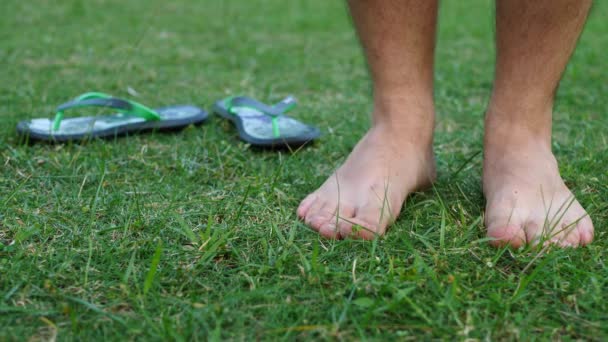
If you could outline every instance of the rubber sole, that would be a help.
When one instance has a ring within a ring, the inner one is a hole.
[[[186,119],[180,119],[156,121],[150,121],[138,123],[127,124],[123,126],[119,126],[104,130],[95,131],[85,134],[59,135],[43,134],[30,130],[28,121],[19,122],[17,126],[17,131],[18,135],[22,136],[32,141],[39,141],[55,143],[84,141],[98,138],[101,139],[111,139],[132,134],[139,134],[154,131],[162,132],[179,131],[191,125],[203,125],[209,118],[209,114],[205,110],[199,109],[200,113]]]
[[[240,139],[255,147],[268,148],[297,148],[311,143],[320,136],[320,132],[316,128],[314,134],[306,136],[294,138],[259,139],[251,136],[245,131],[242,118],[237,115],[230,113],[223,105],[223,101],[220,100],[215,103],[212,111],[223,118],[228,120],[234,124],[238,132]]]

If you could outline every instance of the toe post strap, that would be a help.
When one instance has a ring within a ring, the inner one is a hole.
[[[226,106],[229,112],[233,114],[237,114],[238,108],[248,108],[256,111],[271,117],[272,127],[274,137],[277,138],[281,135],[279,128],[278,118],[294,108],[297,103],[295,97],[289,96],[277,103],[271,106],[268,105],[251,98],[238,96],[240,97],[231,97],[226,100]]]
[[[69,109],[88,107],[102,107],[115,109],[121,113],[140,117],[148,121],[157,121],[161,119],[160,115],[154,110],[142,104],[132,101],[113,97],[110,95],[98,92],[89,92],[81,95],[76,98],[57,107],[55,116],[53,120],[52,129],[55,131],[59,130],[62,121],[64,116],[64,112]]]

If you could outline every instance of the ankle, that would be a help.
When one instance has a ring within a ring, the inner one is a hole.
[[[485,129],[484,142],[487,147],[495,147],[514,148],[531,144],[540,144],[550,149],[551,143],[552,123],[551,119],[552,115],[552,111],[551,107],[543,107],[504,106],[500,107],[492,104],[489,107],[485,117]]]
[[[415,143],[432,144],[435,121],[435,111],[432,99],[420,97],[398,97],[382,98],[376,97],[374,100],[374,108],[372,116],[372,127],[386,132],[396,139],[405,139]]]
[[[536,94],[532,92],[528,93],[519,92],[518,94],[508,95],[506,91],[497,94],[496,90],[492,95],[491,100],[486,113],[486,123],[490,120],[500,121],[514,127],[517,127],[541,130],[551,129],[553,103],[553,97]]]

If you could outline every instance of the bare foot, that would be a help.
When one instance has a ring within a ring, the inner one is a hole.
[[[297,211],[298,216],[308,225],[325,237],[337,239],[349,237],[372,239],[376,236],[384,234],[387,226],[397,217],[408,194],[416,190],[429,185],[435,177],[435,165],[432,149],[432,137],[421,138],[419,133],[408,134],[405,130],[400,130],[388,125],[375,125],[358,143],[342,166],[316,191],[305,198],[301,203]]]
[[[490,119],[486,124],[485,153],[483,182],[484,194],[487,200],[485,219],[488,237],[494,238],[492,244],[496,246],[510,245],[517,248],[525,244],[553,243],[563,247],[574,247],[591,243],[594,230],[591,219],[561,178],[556,160],[551,152],[550,139],[542,139],[525,128],[509,126],[506,122],[499,123]]]

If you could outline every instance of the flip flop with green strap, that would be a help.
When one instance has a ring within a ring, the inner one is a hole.
[[[28,136],[33,140],[52,141],[56,142],[77,141],[94,138],[108,138],[146,131],[170,131],[182,129],[192,124],[197,125],[204,123],[208,118],[208,113],[200,108],[190,105],[177,105],[159,108],[155,110],[133,101],[115,98],[107,94],[96,92],[91,92],[80,95],[72,101],[63,104],[58,107],[54,119],[42,118],[19,122],[17,126],[17,132],[21,135]],[[118,113],[112,115],[102,116],[68,118],[64,119],[64,111],[83,107],[103,107],[115,109]]]
[[[216,102],[213,109],[215,113],[233,122],[237,128],[240,138],[251,145],[261,147],[295,147],[303,145],[317,139],[320,135],[320,131],[315,127],[303,123],[284,114],[296,106],[295,98],[290,96],[272,106],[267,105],[249,97],[239,96],[231,97]]]

